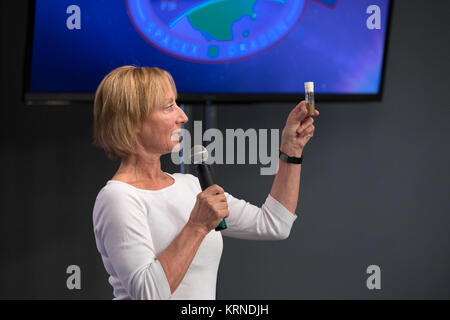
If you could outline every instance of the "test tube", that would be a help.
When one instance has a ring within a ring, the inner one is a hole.
[[[306,82],[304,83],[305,89],[305,96],[306,104],[308,112],[308,116],[313,116],[315,112],[314,92],[314,82]]]

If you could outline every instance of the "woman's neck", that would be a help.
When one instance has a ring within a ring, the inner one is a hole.
[[[150,155],[145,157],[145,158],[133,155],[122,159],[120,166],[114,177],[118,179],[126,179],[128,183],[147,184],[151,185],[155,184],[157,185],[167,180],[168,176],[164,174],[161,168],[160,155]]]

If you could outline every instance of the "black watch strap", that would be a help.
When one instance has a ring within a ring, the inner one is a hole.
[[[299,157],[291,157],[284,153],[280,150],[279,158],[284,161],[288,163],[301,164],[302,164],[303,158],[304,157],[297,158]]]

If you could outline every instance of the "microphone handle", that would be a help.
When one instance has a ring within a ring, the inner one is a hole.
[[[214,180],[213,173],[211,165],[205,164],[197,164],[196,166],[197,174],[201,187],[202,191],[214,184]],[[219,225],[215,228],[215,231],[218,231],[226,229],[227,227],[225,219],[222,219],[222,220]]]

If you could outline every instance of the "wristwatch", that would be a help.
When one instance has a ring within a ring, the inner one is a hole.
[[[304,157],[291,157],[284,153],[280,150],[279,158],[284,161],[288,163],[301,164],[302,164],[303,158]]]

